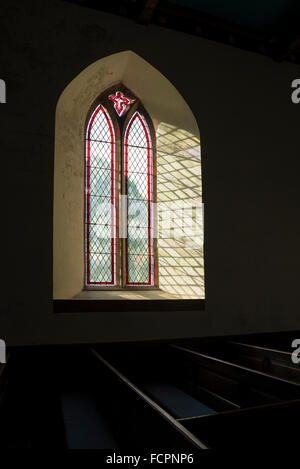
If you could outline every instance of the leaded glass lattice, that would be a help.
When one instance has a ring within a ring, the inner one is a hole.
[[[86,285],[116,285],[116,279],[116,190],[116,147],[114,127],[107,110],[100,104],[92,114],[87,127],[86,138],[86,156],[85,169],[86,173],[85,186],[85,239]]]
[[[126,258],[125,262],[126,268],[126,285],[154,285],[154,267],[152,206],[153,200],[153,154],[150,133],[146,122],[144,118],[139,112],[135,112],[128,124],[125,132],[124,145],[125,192],[127,195],[127,236],[125,244],[126,248]]]

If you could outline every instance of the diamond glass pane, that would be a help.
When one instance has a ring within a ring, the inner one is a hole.
[[[124,162],[125,166],[125,181],[127,197],[127,224],[126,255],[126,285],[154,285],[154,258],[153,254],[152,217],[152,209],[151,204],[153,200],[152,147],[150,133],[145,120],[142,115],[136,112],[132,117],[128,124],[125,134]]]
[[[103,106],[99,105],[93,113],[87,126],[86,141],[86,153],[85,210],[85,264],[86,276],[85,280],[87,286],[100,285],[116,285],[116,216],[115,212],[116,188],[116,176],[115,137],[113,125],[108,113]]]

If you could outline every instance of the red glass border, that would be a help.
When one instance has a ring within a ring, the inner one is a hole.
[[[151,171],[153,163],[151,156],[152,149],[151,142],[151,138],[150,133],[145,123],[143,118],[137,110],[131,118],[127,126],[125,136],[125,149],[124,153],[125,167],[125,192],[127,196],[128,190],[128,145],[128,138],[131,126],[137,117],[141,123],[146,136],[147,144],[147,151],[148,183],[148,239],[149,261],[149,278],[148,282],[128,282],[128,241],[127,236],[125,242],[125,266],[126,272],[125,276],[126,280],[126,285],[131,286],[137,285],[152,286],[154,285],[154,281],[152,281],[152,274],[154,274],[154,264],[153,267],[153,271],[152,273],[151,255],[154,259],[154,257],[151,234],[151,187],[152,171]],[[152,193],[153,191],[153,180],[152,182]]]
[[[85,218],[86,229],[85,233],[86,243],[86,286],[101,285],[115,285],[116,283],[115,276],[116,278],[116,235],[113,230],[116,225],[116,187],[115,164],[115,140],[114,131],[111,120],[108,113],[100,103],[94,111],[90,119],[87,130],[86,137],[87,150],[86,153],[86,195]],[[111,213],[111,224],[112,230],[111,245],[112,263],[111,267],[112,273],[112,278],[111,282],[90,282],[90,240],[89,231],[90,209],[90,140],[90,135],[95,117],[100,111],[103,112],[109,127],[111,136],[111,202],[112,206]]]

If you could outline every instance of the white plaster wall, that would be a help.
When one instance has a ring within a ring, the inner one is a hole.
[[[190,155],[183,152],[191,147],[197,150],[199,157],[194,158],[193,166],[198,165],[198,170],[196,185],[199,191],[198,195],[201,199],[201,174],[199,130],[192,112],[180,94],[166,78],[147,62],[131,51],[125,51],[101,59],[89,66],[73,79],[63,92],[57,104],[55,126],[54,198],[54,224],[53,295],[54,299],[68,299],[80,294],[84,284],[84,139],[86,117],[93,102],[103,91],[116,83],[121,82],[130,89],[139,97],[158,130],[157,146],[158,196],[165,189],[168,176],[165,170],[166,158],[172,158],[174,165],[180,161],[181,168],[174,167],[172,173],[167,171],[175,184],[173,194],[170,200],[181,200],[188,197],[183,191],[185,187],[181,182],[184,178],[178,169],[185,170],[183,159]],[[165,241],[159,242],[161,253],[160,265],[162,273],[162,290],[179,297],[204,297],[203,274],[201,280],[195,270],[200,288],[198,292],[192,289],[187,293],[188,272],[185,272],[179,264],[173,264],[170,249],[174,250],[174,246],[165,247]],[[203,261],[202,251],[197,254],[197,268]],[[191,249],[189,254],[184,253],[185,257],[195,258],[195,252]],[[178,257],[183,242],[176,243]],[[163,134],[171,136],[176,142],[167,141]],[[166,124],[173,130],[167,132]],[[167,280],[171,271],[172,281]],[[178,285],[178,291],[176,295],[176,285]]]

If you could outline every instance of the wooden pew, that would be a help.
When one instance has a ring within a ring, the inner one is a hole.
[[[103,387],[109,382],[108,390],[113,391],[110,395],[110,400],[106,401],[110,408],[111,418],[117,422],[118,434],[116,438],[121,449],[137,447],[149,450],[151,448],[156,450],[161,449],[189,451],[199,449],[205,449],[208,447],[192,434],[163,408],[116,368],[97,351],[91,347],[91,352],[97,360],[100,366],[99,370]]]
[[[12,430],[21,428],[26,446],[28,433],[28,447],[91,447],[117,449],[124,452],[130,449],[189,452],[210,448],[235,448],[240,445],[249,448],[256,446],[263,442],[268,445],[274,442],[288,446],[296,439],[300,408],[300,384],[234,363],[183,347],[165,344],[133,345],[128,344],[77,348],[33,349],[26,352],[21,349],[16,355],[12,397],[10,407],[13,411]],[[20,383],[27,383],[22,388],[21,400],[19,393]],[[61,433],[64,419],[66,437]],[[12,434],[17,446],[19,435]]]
[[[117,450],[118,446],[115,440],[108,421],[97,401],[96,397],[93,390],[71,390],[61,394],[61,404],[65,430],[66,440],[66,445],[68,449],[112,449]]]
[[[115,394],[112,402],[118,402],[116,415],[121,417],[121,427],[125,430],[132,427],[128,424],[133,422],[133,430],[128,438],[123,439],[124,449],[135,440],[139,447],[144,447],[146,441],[150,441],[153,448],[161,447],[163,441],[170,448],[182,447],[182,441],[173,435],[169,434],[170,428],[161,426],[161,422],[145,411],[145,407],[140,406],[142,402],[149,404],[148,410],[152,409],[188,440],[201,442],[201,448],[232,448],[243,447],[251,449],[260,445],[270,445],[274,442],[289,446],[295,441],[296,429],[292,419],[299,418],[300,404],[300,385],[240,366],[180,348],[171,346],[161,348],[158,352],[154,350],[139,351],[137,358],[134,349],[130,352],[124,348],[124,353],[120,350],[106,358],[93,349],[94,354],[119,383],[119,387],[114,383]],[[210,405],[213,411],[186,417],[175,415],[182,398],[187,400],[192,396],[199,401],[200,407]],[[174,386],[178,389],[183,390],[183,394],[174,394]],[[292,435],[285,429],[289,423]],[[153,431],[156,427],[158,432],[153,439]],[[184,429],[190,433],[185,434]]]
[[[296,399],[300,397],[300,384],[240,365],[195,351],[187,348],[176,345],[171,345],[172,349],[177,352],[177,357],[178,363],[181,362],[181,369],[188,369],[189,377],[189,381],[196,386],[204,387],[210,391],[216,393],[237,404],[241,407],[246,407],[277,402],[284,400]]]
[[[245,409],[225,412],[205,417],[198,417],[186,419],[179,421],[196,436],[206,443],[210,448],[234,451],[238,449],[257,450],[258,448],[269,449],[272,454],[276,454],[276,450],[283,449],[293,449],[298,447],[298,424],[300,416],[300,399],[297,400],[284,402]]]
[[[300,383],[300,368],[299,364],[294,364],[291,358],[292,350],[288,352],[283,350],[274,349],[257,345],[239,342],[231,341],[226,344],[226,356],[228,356],[236,363],[247,366],[254,369],[259,370],[278,377]]]

